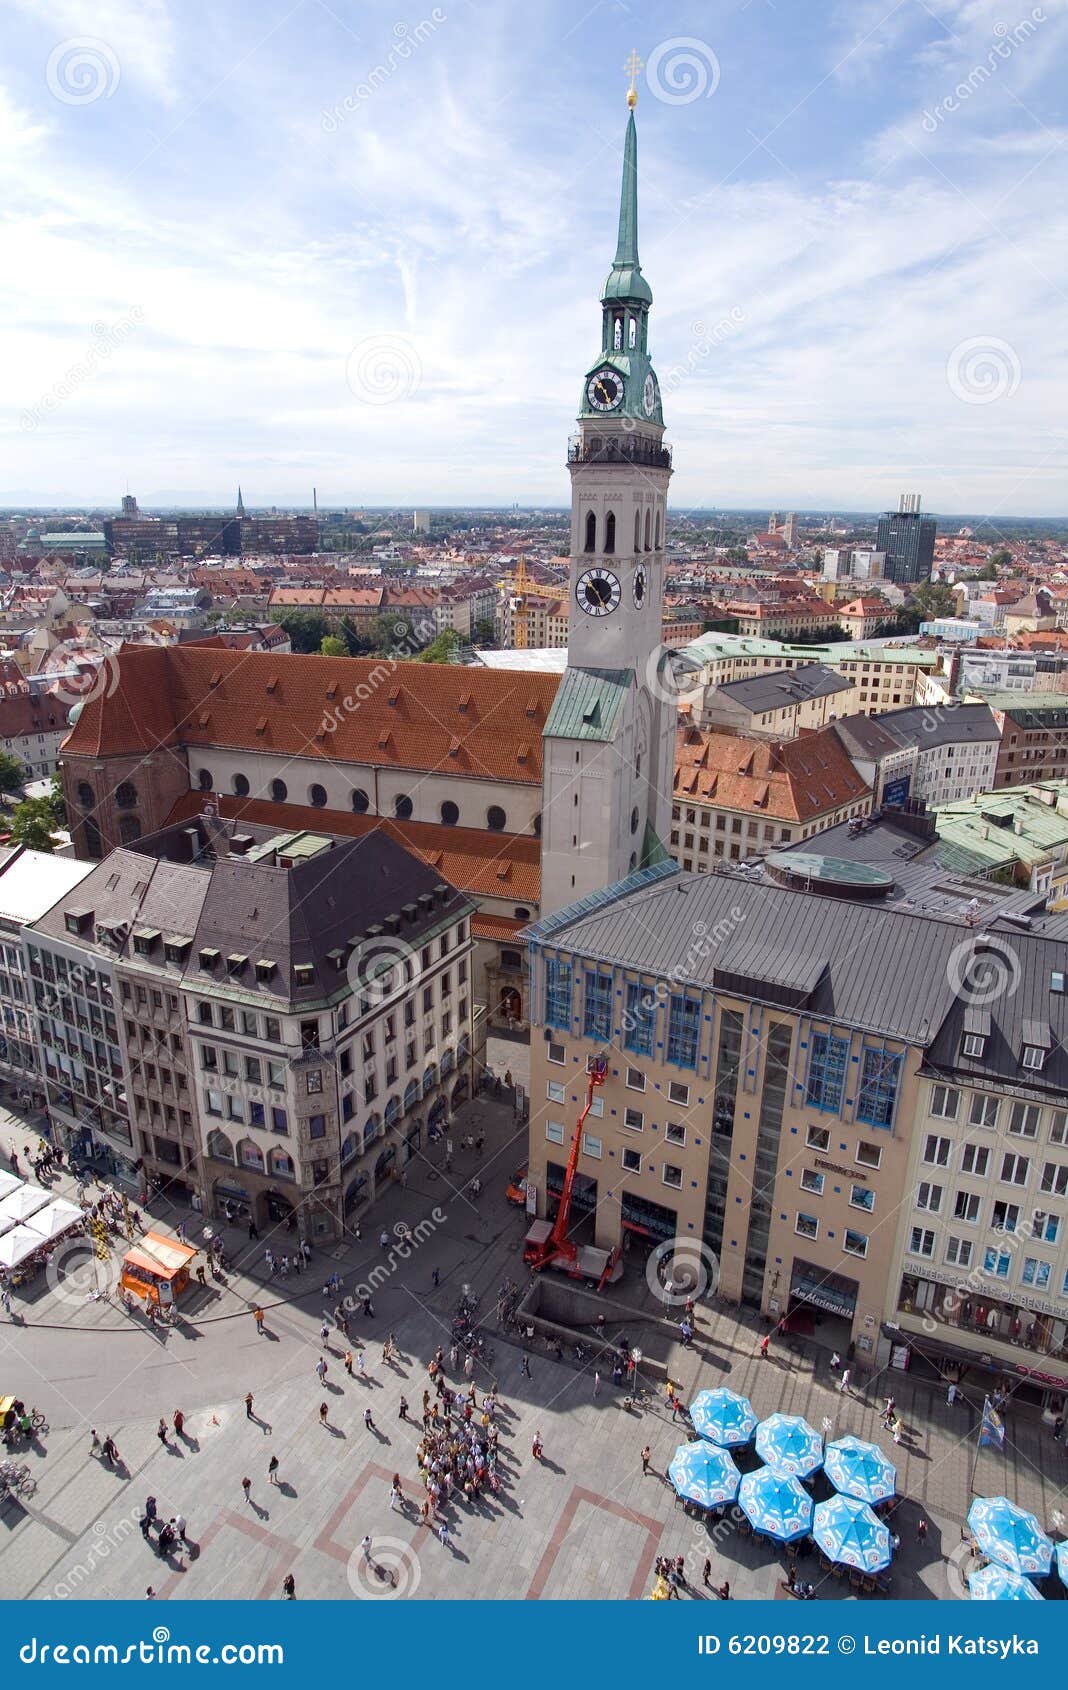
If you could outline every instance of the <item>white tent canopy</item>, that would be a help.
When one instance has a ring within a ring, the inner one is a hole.
[[[0,1238],[0,1269],[9,1269],[15,1267],[42,1247],[43,1240],[40,1234],[32,1231],[25,1225],[17,1225]]]
[[[26,1221],[24,1230],[39,1235],[39,1242],[54,1240],[75,1226],[81,1224],[84,1218],[82,1210],[78,1206],[63,1199],[57,1199],[46,1207],[40,1210]]]
[[[51,1201],[50,1192],[23,1184],[0,1200],[0,1217],[19,1222],[24,1221]]]
[[[5,1198],[23,1183],[15,1174],[5,1171],[0,1171],[0,1199]]]

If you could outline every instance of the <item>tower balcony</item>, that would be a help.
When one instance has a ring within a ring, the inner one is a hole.
[[[623,434],[607,436],[574,436],[569,440],[567,460],[569,465],[584,463],[626,465],[670,470],[672,466],[672,450],[656,441],[635,434]]]

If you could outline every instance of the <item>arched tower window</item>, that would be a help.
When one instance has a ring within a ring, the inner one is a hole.
[[[641,533],[640,529],[641,519],[641,514],[639,510],[636,510],[634,524],[634,547],[635,553],[641,549]]]
[[[652,530],[652,516],[651,509],[647,508],[645,515],[645,549],[647,552],[651,550]]]
[[[656,549],[659,551],[662,545],[662,530],[661,526],[662,520],[662,515],[658,508],[656,519]]]
[[[605,534],[604,549],[605,553],[615,553],[615,516],[613,512],[608,512],[605,521]]]
[[[629,320],[629,349],[635,349],[637,338],[637,321],[632,315]]]
[[[622,350],[623,340],[623,322],[620,316],[614,317],[613,342],[613,346],[614,350],[618,351]]]
[[[587,513],[585,525],[585,539],[584,548],[586,552],[593,552],[596,548],[596,515],[592,510]]]

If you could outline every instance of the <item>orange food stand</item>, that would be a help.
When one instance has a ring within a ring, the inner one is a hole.
[[[188,1284],[190,1263],[197,1254],[197,1249],[174,1238],[148,1231],[140,1241],[126,1252],[122,1263],[121,1284],[123,1288],[159,1306],[172,1306]]]

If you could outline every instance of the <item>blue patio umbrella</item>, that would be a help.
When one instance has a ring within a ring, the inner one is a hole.
[[[1055,1552],[1058,1574],[1063,1584],[1068,1585],[1068,1539],[1058,1543],[1055,1547]]]
[[[1040,1601],[1044,1599],[1029,1579],[1022,1577],[1000,1565],[993,1563],[968,1575],[969,1592],[972,1600],[1009,1600]]]
[[[735,1500],[740,1482],[740,1474],[729,1452],[702,1441],[679,1445],[668,1468],[668,1475],[679,1497],[705,1508],[716,1507]]]
[[[714,1444],[726,1447],[746,1444],[751,1440],[757,1425],[757,1417],[748,1399],[724,1388],[701,1391],[690,1406],[690,1414],[695,1430]]]
[[[804,1478],[815,1472],[823,1464],[823,1439],[802,1417],[775,1413],[759,1424],[755,1441],[756,1452],[766,1464],[787,1475]]]
[[[815,1507],[812,1536],[828,1559],[870,1574],[882,1571],[890,1564],[891,1554],[889,1529],[877,1519],[867,1504],[855,1498],[839,1494]]]
[[[1019,1508],[1004,1496],[976,1499],[969,1512],[967,1525],[980,1549],[989,1559],[1021,1575],[1045,1576],[1050,1570],[1054,1547],[1033,1515]]]
[[[849,1435],[827,1445],[824,1458],[824,1468],[828,1478],[840,1493],[871,1504],[889,1500],[896,1494],[896,1468],[878,1446]]]
[[[797,1479],[769,1467],[764,1467],[743,1477],[739,1486],[738,1503],[754,1529],[784,1542],[790,1542],[807,1535],[811,1528],[813,1513],[813,1503]]]

